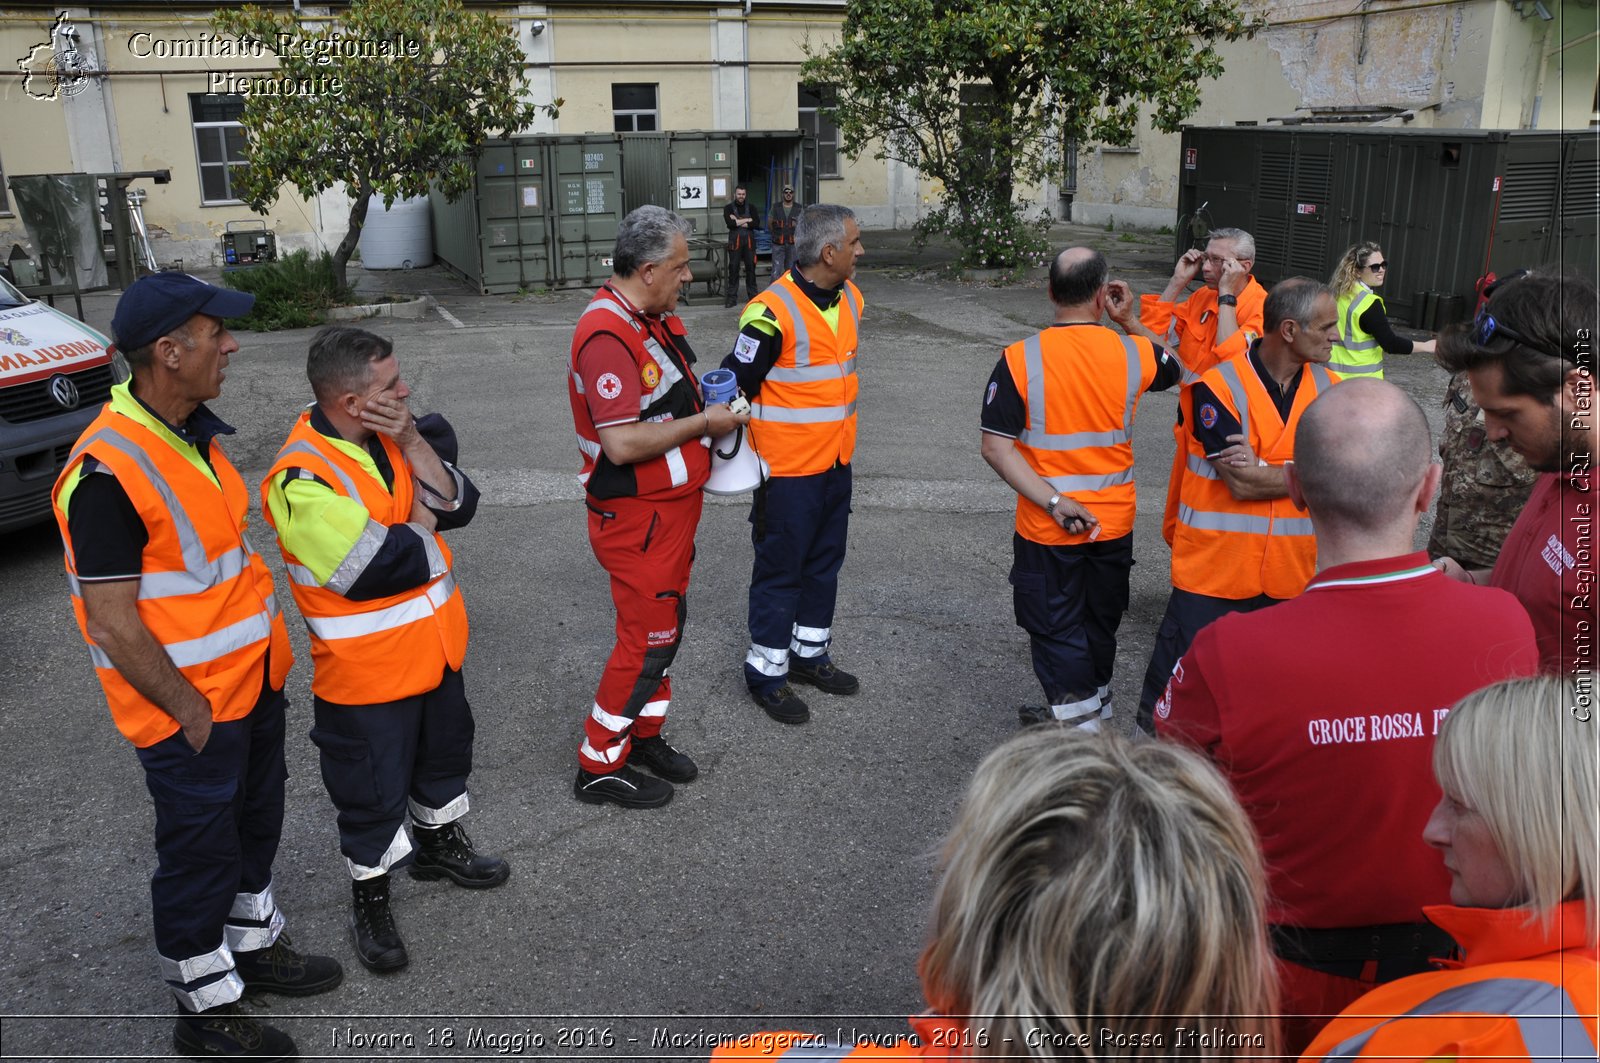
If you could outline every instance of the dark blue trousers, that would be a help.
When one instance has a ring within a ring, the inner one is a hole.
[[[748,621],[752,645],[743,670],[750,689],[760,694],[775,690],[787,681],[788,654],[792,651],[816,666],[828,661],[839,574],[845,557],[852,488],[852,467],[841,465],[822,473],[797,477],[774,477],[756,491],[751,513],[754,560],[749,597]]]
[[[265,687],[251,713],[242,719],[214,724],[205,748],[197,755],[180,732],[138,752],[155,809],[155,844],[159,863],[151,883],[155,940],[164,976],[184,1005],[192,1011],[237,999],[240,992],[230,953],[271,946],[283,921],[271,897],[271,868],[278,848],[284,811],[286,701],[281,692]]]
[[[446,669],[437,688],[424,694],[388,702],[365,705],[343,705],[313,697],[315,726],[309,735],[318,748],[325,786],[336,808],[341,850],[354,877],[368,877],[408,863],[412,850],[404,829],[407,813],[428,827],[438,827],[459,818],[468,810],[467,778],[471,770],[475,724],[465,693],[461,671]]]
[[[1154,707],[1166,690],[1175,667],[1196,636],[1205,626],[1229,613],[1254,611],[1277,603],[1278,599],[1262,595],[1244,599],[1227,599],[1203,595],[1173,587],[1157,633],[1150,662],[1145,674],[1136,722],[1147,734],[1154,734]]]
[[[1110,684],[1115,663],[1116,634],[1129,603],[1129,582],[1132,563],[1132,535],[1107,541],[1068,545],[1043,545],[1013,533],[1014,564],[1011,573],[1016,623],[1028,632],[1033,666],[1050,706],[1083,705],[1085,716],[1099,716],[1098,690]]]

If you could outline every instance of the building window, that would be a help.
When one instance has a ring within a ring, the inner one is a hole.
[[[832,86],[812,86],[800,85],[798,91],[798,128],[815,139],[815,173],[820,178],[839,178],[840,135],[827,109],[835,103],[836,93]]]
[[[614,116],[614,132],[653,132],[659,130],[659,119],[656,84],[624,84],[612,84],[612,100]]]
[[[190,101],[203,204],[237,203],[241,201],[234,188],[234,169],[249,165],[245,158],[246,139],[239,120],[242,116],[245,100],[243,96],[215,94],[191,94]]]

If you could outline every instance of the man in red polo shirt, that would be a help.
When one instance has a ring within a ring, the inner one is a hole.
[[[1227,774],[1261,838],[1269,876],[1269,919],[1280,964],[1287,1051],[1299,1052],[1323,1021],[1379,982],[1426,970],[1428,957],[1448,951],[1448,940],[1423,920],[1422,905],[1448,901],[1449,878],[1421,831],[1440,794],[1430,767],[1435,732],[1452,704],[1485,684],[1537,671],[1537,651],[1529,619],[1513,597],[1497,589],[1463,586],[1446,579],[1412,543],[1438,484],[1426,418],[1415,402],[1390,383],[1366,380],[1341,383],[1313,401],[1299,420],[1288,478],[1290,498],[1309,511],[1317,546],[1318,573],[1298,598],[1254,612],[1229,614],[1198,632],[1154,711],[1158,736],[1197,746]]]
[[[1595,415],[1594,342],[1599,294],[1594,281],[1574,273],[1531,273],[1499,287],[1472,322],[1441,335],[1437,358],[1450,372],[1466,371],[1491,441],[1504,439],[1541,476],[1505,542],[1493,569],[1466,569],[1449,557],[1436,562],[1452,578],[1507,589],[1523,603],[1534,622],[1543,670],[1555,672],[1593,672],[1597,665],[1594,539],[1597,499],[1594,464],[1600,437]]]

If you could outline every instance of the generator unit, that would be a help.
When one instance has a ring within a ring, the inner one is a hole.
[[[276,233],[267,229],[264,221],[226,222],[225,231],[221,238],[222,270],[228,270],[249,267],[277,260]]]

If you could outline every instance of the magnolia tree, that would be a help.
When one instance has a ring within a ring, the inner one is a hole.
[[[1148,104],[1155,128],[1171,132],[1198,107],[1200,79],[1217,77],[1223,67],[1213,42],[1252,35],[1262,23],[1234,0],[850,0],[838,45],[820,52],[810,50],[801,75],[810,83],[830,86],[836,94],[832,114],[850,154],[869,146],[876,158],[902,161],[944,185],[945,202],[923,222],[924,232],[945,231],[961,245],[965,267],[1016,267],[1044,249],[1042,230],[1025,222],[1012,198],[1017,184],[1041,181],[1056,171],[1065,140],[1128,144],[1135,130],[1141,104]]]
[[[310,29],[287,11],[271,11],[252,5],[218,11],[212,25],[278,56],[279,68],[271,77],[250,82],[241,123],[247,140],[246,165],[233,171],[234,191],[253,209],[264,212],[287,182],[309,198],[341,182],[352,199],[347,232],[332,257],[340,286],[345,286],[347,263],[356,248],[372,195],[380,195],[388,207],[397,199],[425,194],[433,183],[451,200],[472,186],[474,155],[491,133],[512,134],[528,126],[541,112],[555,115],[561,99],[538,106],[524,101],[524,55],[513,31],[485,11],[468,12],[459,0],[356,0],[332,24]]]

